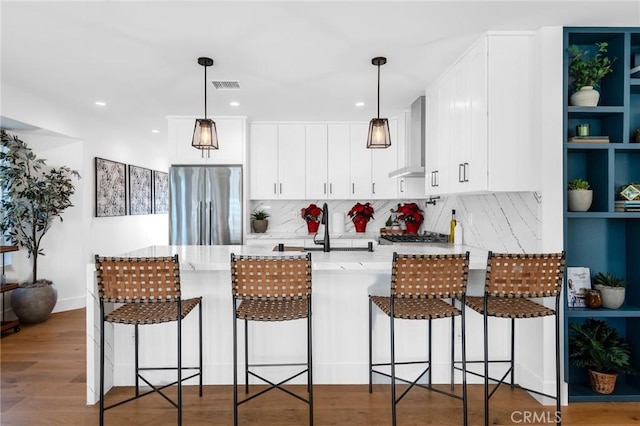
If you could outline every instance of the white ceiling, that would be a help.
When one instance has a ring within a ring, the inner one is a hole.
[[[56,102],[70,119],[91,119],[130,135],[146,134],[153,128],[165,131],[167,115],[203,116],[203,68],[196,63],[199,56],[210,56],[216,64],[208,70],[208,80],[239,80],[242,91],[216,91],[208,84],[208,115],[246,115],[252,120],[368,120],[376,115],[376,67],[371,65],[371,57],[386,56],[389,62],[381,68],[381,116],[395,117],[422,93],[430,82],[485,31],[534,29],[544,26],[640,26],[640,0],[610,1],[412,1],[408,2],[390,1],[284,1],[197,1],[98,1],[0,1],[2,83]],[[95,107],[95,100],[105,100],[107,107]],[[240,107],[230,107],[231,100],[239,101]],[[358,101],[366,102],[361,109],[353,105]],[[4,111],[12,108],[3,103]]]

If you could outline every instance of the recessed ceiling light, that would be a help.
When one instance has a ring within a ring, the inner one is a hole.
[[[151,130],[152,133],[157,133],[155,134],[160,133],[160,131],[156,129]]]
[[[236,107],[240,105],[239,102],[235,101],[232,101],[228,104],[231,106]]]
[[[95,105],[100,106],[106,106],[106,102],[102,101],[95,101]]]
[[[356,102],[355,105],[357,107],[362,107],[366,104],[363,102]]]

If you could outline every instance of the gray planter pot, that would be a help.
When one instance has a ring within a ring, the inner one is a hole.
[[[49,281],[38,281],[38,283],[22,286],[12,291],[11,296],[11,306],[14,313],[18,318],[22,324],[32,324],[45,321],[51,313],[57,302],[57,290],[54,284]]]
[[[255,233],[265,233],[268,227],[268,220],[253,220],[252,222],[252,226]]]
[[[617,309],[621,307],[624,302],[626,292],[624,287],[611,287],[597,284],[593,286],[600,291],[602,296],[602,307],[610,309]]]
[[[578,190],[568,190],[568,207],[569,211],[584,212],[588,211],[591,206],[593,197],[593,190],[576,189]]]

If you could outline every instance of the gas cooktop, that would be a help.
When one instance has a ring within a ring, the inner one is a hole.
[[[379,244],[383,244],[404,243],[444,243],[448,242],[448,235],[432,232],[426,232],[422,234],[384,234],[380,236]]]

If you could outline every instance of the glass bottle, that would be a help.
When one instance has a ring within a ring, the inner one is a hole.
[[[455,228],[456,224],[455,213],[455,209],[452,209],[452,215],[450,223],[450,232],[448,240],[449,243],[453,243],[454,242]]]

